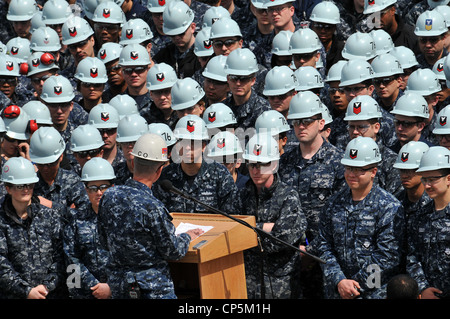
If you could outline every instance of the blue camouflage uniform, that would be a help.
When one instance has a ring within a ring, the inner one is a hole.
[[[153,101],[150,95],[150,91],[147,91],[145,94],[137,96],[131,95],[128,90],[129,89],[126,89],[123,94],[126,94],[133,98],[136,102],[138,106],[138,110],[140,115],[146,119],[149,119],[151,113],[150,108]]]
[[[429,287],[434,287],[439,289],[443,292],[441,297],[446,298],[450,298],[450,245],[449,241],[450,217],[450,210],[448,205],[440,211],[436,211],[434,200],[432,200],[419,210],[411,223],[411,230],[408,234],[408,243],[407,270],[410,275],[417,281],[419,288],[419,292]]]
[[[432,9],[429,5],[427,0],[423,0],[419,2],[418,2],[408,9],[408,11],[404,13],[404,18],[406,23],[415,27],[417,19],[422,13],[428,10],[432,10]]]
[[[300,297],[299,277],[300,257],[298,252],[269,238],[262,237],[261,245],[264,253],[259,246],[244,252],[248,298],[253,299],[283,299]],[[242,214],[256,216],[256,227],[262,229],[264,223],[275,223],[270,234],[288,243],[297,247],[306,230],[307,223],[303,212],[298,193],[291,187],[279,180],[278,174],[274,174],[274,183],[268,188],[264,188],[260,194],[250,179],[241,193],[241,197],[243,205]],[[264,272],[265,289],[261,290],[261,271]]]
[[[307,236],[310,243],[318,236],[319,213],[329,197],[343,186],[344,180],[344,166],[339,162],[345,153],[323,139],[323,143],[321,147],[311,159],[303,159],[301,152],[300,147],[294,147],[280,157],[279,173],[281,180],[294,188],[299,194],[303,210],[306,216],[308,225]]]
[[[41,196],[53,202],[52,207],[59,209],[66,218],[69,219],[77,212],[69,207],[73,204],[77,210],[87,210],[90,205],[89,199],[84,186],[79,176],[73,171],[59,168],[54,182],[49,186],[43,179],[39,171],[37,173],[39,180],[35,185],[34,190],[34,195]]]
[[[176,260],[182,258],[187,252],[191,237],[185,233],[175,237],[175,228],[171,221],[171,217],[164,205],[153,196],[152,190],[145,185],[133,179],[129,179],[122,185],[112,187],[103,194],[100,204],[98,216],[99,230],[100,235],[110,253],[110,262],[108,266],[109,274],[109,283],[113,298],[125,299],[130,298],[129,293],[130,286],[137,282],[140,288],[142,298],[176,298],[174,287],[167,260]]]
[[[378,133],[378,139],[381,144],[390,148],[393,148],[398,141],[395,129],[394,120],[394,116],[390,113],[382,108],[380,109],[382,116],[379,120],[380,125],[380,129]],[[350,140],[350,137],[346,126],[348,122],[343,120],[345,115],[341,118],[337,119],[335,125],[339,127],[338,131],[344,134],[337,134],[332,132],[334,135],[333,144],[344,151],[347,145]],[[344,130],[345,127],[346,133]]]
[[[101,244],[98,232],[98,220],[97,215],[91,205],[87,211],[80,211],[76,218],[71,219],[64,229],[63,238],[63,246],[67,265],[76,265],[80,267],[80,287],[68,287],[70,297],[78,299],[94,299],[91,288],[97,284],[107,282],[107,272],[106,267],[108,263],[109,254]]]
[[[234,214],[239,213],[241,208],[238,190],[231,175],[224,165],[213,161],[209,163],[203,160],[199,172],[194,176],[189,176],[184,173],[179,163],[172,163],[164,168],[159,179],[161,181],[166,179],[172,182],[173,186],[179,189],[185,193],[210,206],[229,214]],[[153,187],[155,197],[162,201],[167,209],[171,212],[202,213],[211,213],[206,207],[178,195],[167,192],[161,188],[158,182]]]
[[[56,209],[51,209],[40,204],[37,197],[33,195],[31,204],[27,209],[27,219],[19,219],[12,204],[10,195],[5,196],[0,213],[0,299],[25,299],[33,287],[42,284],[50,291],[46,298],[65,298],[66,294],[62,233],[63,226],[61,213]]]
[[[375,184],[367,196],[362,200],[358,202],[353,201],[351,189],[347,187],[332,196],[320,216],[320,235],[317,248],[319,255],[326,263],[321,265],[324,273],[325,291],[325,297],[331,299],[340,298],[337,288],[338,283],[344,279],[352,279],[358,282],[360,286],[361,298],[368,299],[377,298],[381,299],[386,297],[386,285],[390,278],[398,273],[401,259],[401,251],[404,234],[404,215],[402,206],[396,198]],[[371,264],[380,268],[380,288],[373,284]]]
[[[258,95],[253,88],[249,99],[242,105],[236,105],[232,96],[227,97],[227,99],[223,101],[224,104],[230,107],[235,115],[237,123],[236,122],[236,127],[244,130],[255,127],[256,120],[260,114],[262,114],[264,111],[271,110],[268,100]]]

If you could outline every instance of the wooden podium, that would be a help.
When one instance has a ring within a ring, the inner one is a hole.
[[[189,297],[207,299],[243,299],[247,298],[243,251],[250,248],[257,246],[257,237],[255,232],[249,228],[225,216],[214,214],[171,213],[175,227],[182,222],[198,225],[213,226],[213,228],[191,242],[189,250],[183,259],[169,262],[176,293],[179,299]],[[255,227],[255,216],[232,215],[233,217],[244,221]]]

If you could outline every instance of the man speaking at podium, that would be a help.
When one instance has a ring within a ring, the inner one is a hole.
[[[161,175],[162,168],[168,160],[166,143],[159,135],[148,133],[141,136],[137,141],[132,152],[134,156],[133,169],[133,178],[126,181],[124,185],[113,187],[107,190],[102,197],[98,214],[99,222],[99,231],[101,239],[110,253],[110,275],[108,282],[111,288],[112,298],[121,299],[137,298],[160,299],[176,298],[167,260],[176,260],[181,258],[187,253],[191,239],[201,234],[201,230],[191,230],[176,237],[175,229],[168,211],[160,201],[154,197],[151,188]]]

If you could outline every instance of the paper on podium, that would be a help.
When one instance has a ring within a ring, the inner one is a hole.
[[[201,229],[205,232],[204,233],[208,231],[213,228],[213,226],[197,225],[196,225],[189,223],[180,222],[180,223],[177,227],[175,233],[175,235],[180,235],[178,234],[184,233],[190,230],[197,229]]]

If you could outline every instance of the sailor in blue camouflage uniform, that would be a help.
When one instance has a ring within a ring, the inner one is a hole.
[[[417,19],[414,32],[418,39],[419,52],[417,55],[417,61],[421,68],[432,69],[434,64],[440,59],[446,57],[448,53],[446,46],[448,34],[448,28],[446,20],[438,11],[435,10],[431,11],[424,11]]]
[[[249,141],[242,157],[246,160],[251,178],[246,184],[241,194],[241,199],[243,203],[242,214],[255,216],[257,227],[294,246],[298,246],[305,233],[307,224],[298,195],[294,188],[281,181],[277,173],[279,156],[278,142],[269,134],[265,133],[257,133]],[[250,299],[298,299],[301,295],[299,282],[300,256],[296,250],[276,242],[269,238],[261,238],[261,247],[256,247],[244,252],[247,288],[247,294]]]
[[[382,117],[381,108],[373,98],[367,95],[360,95],[351,100],[348,106],[344,120],[348,123],[348,129],[346,136],[351,140],[359,136],[370,137],[377,143],[382,159],[378,166],[378,172],[374,179],[374,183],[395,196],[402,191],[402,186],[400,180],[399,171],[393,167],[397,157],[397,153],[395,153],[388,147],[383,144],[378,135],[381,126],[379,117]]]
[[[39,179],[34,188],[35,194],[46,199],[45,205],[51,207],[60,209],[64,217],[68,219],[75,214],[74,208],[82,210],[87,208],[89,204],[89,199],[80,178],[74,171],[62,168],[61,165],[66,147],[64,140],[55,128],[51,127],[41,127],[31,136],[30,143],[30,159],[36,166],[38,170],[37,174]]]
[[[74,299],[106,299],[110,297],[111,293],[109,285],[107,283],[107,266],[109,258],[109,254],[100,241],[98,230],[98,213],[99,203],[103,193],[113,185],[115,177],[114,170],[109,162],[99,157],[96,157],[86,162],[82,170],[81,179],[84,184],[90,200],[90,207],[85,211],[78,211],[76,218],[74,218],[64,227],[63,243],[64,251],[67,265],[72,266],[79,270],[80,278],[79,282],[68,283],[68,289],[70,297]]]
[[[255,76],[258,72],[258,66],[255,55],[248,48],[237,48],[230,53],[227,58],[224,69],[227,75],[227,79],[232,95],[227,98],[223,103],[230,107],[235,114],[237,123],[237,128],[243,131],[238,134],[245,133],[246,129],[253,129],[257,118],[263,111],[270,110],[270,105],[266,99],[258,95],[256,91],[253,87],[256,82]]]
[[[329,197],[343,186],[344,180],[344,168],[339,162],[344,152],[325,140],[320,133],[325,125],[325,121],[322,117],[323,104],[314,92],[304,91],[296,94],[291,101],[287,118],[292,121],[297,138],[299,142],[299,146],[290,149],[281,156],[280,161],[279,175],[281,180],[296,190],[299,194],[302,207],[307,220],[306,238],[301,244],[309,243],[307,249],[313,251],[315,246],[314,242],[318,235],[319,213]],[[307,298],[322,298],[321,286],[322,274],[319,264],[313,261],[306,263],[302,261],[302,271],[301,278],[303,295]]]
[[[358,137],[349,142],[342,163],[345,167],[345,176],[347,187],[336,193],[330,199],[320,214],[320,235],[317,246],[318,254],[326,263],[321,265],[324,273],[325,289],[325,297],[332,299],[382,299],[386,298],[386,285],[390,278],[399,272],[404,234],[404,220],[403,209],[399,201],[392,195],[375,185],[373,181],[377,171],[377,165],[382,159],[376,143],[373,139],[366,137]]]
[[[450,270],[450,258],[449,229],[450,222],[449,218],[450,172],[450,150],[441,146],[429,147],[427,152],[423,154],[417,173],[421,175],[421,179],[427,193],[432,198],[430,202],[419,210],[412,223],[413,227],[408,234],[408,252],[406,268],[409,275],[415,279],[418,284],[422,299],[434,299],[439,298],[446,299],[450,298],[450,279],[448,275]]]
[[[175,229],[168,211],[160,201],[154,197],[152,190],[153,183],[157,181],[167,160],[167,146],[162,138],[155,134],[148,133],[138,139],[133,150],[134,160],[134,172],[133,179],[128,179],[124,185],[118,185],[107,190],[102,196],[98,215],[99,231],[100,237],[110,253],[110,261],[108,265],[109,279],[108,283],[111,288],[112,298],[124,299],[135,298],[176,298],[174,287],[169,268],[168,260],[176,260],[182,258],[187,252],[191,238],[201,233],[192,231],[175,236]]]
[[[298,92],[292,99],[289,109],[288,119],[292,120],[296,135],[300,145],[281,155],[279,172],[280,178],[289,185],[294,187],[299,193],[303,209],[308,221],[307,239],[311,243],[318,233],[318,215],[321,208],[325,205],[327,198],[344,185],[344,170],[339,161],[343,155],[343,151],[328,143],[319,133],[325,121],[321,116],[323,105],[315,94],[309,91]]]
[[[43,85],[40,99],[48,108],[50,112],[52,120],[54,126],[63,138],[67,148],[65,154],[72,163],[76,161],[73,157],[72,151],[70,149],[70,138],[73,130],[79,126],[79,125],[86,124],[88,119],[88,113],[77,103],[73,101],[75,96],[73,88],[68,79],[61,75],[56,75],[48,78]]]
[[[128,44],[121,50],[119,60],[119,65],[122,69],[122,73],[126,83],[127,87],[123,94],[126,94],[134,98],[137,104],[140,115],[147,119],[150,117],[150,107],[152,100],[147,85],[147,77],[149,70],[154,64],[146,48],[139,44]]]
[[[153,34],[152,43],[151,55],[154,56],[164,47],[171,42],[171,38],[163,33],[163,20],[162,16],[167,3],[170,3],[172,1],[164,1],[164,2],[157,0],[148,0],[147,7],[148,11],[143,14],[142,19],[147,22]]]
[[[429,147],[426,143],[418,141],[410,141],[401,148],[397,156],[396,162],[394,163],[393,167],[399,169],[401,181],[404,189],[398,194],[396,196],[401,202],[404,209],[407,227],[409,227],[408,224],[412,218],[418,211],[422,207],[431,200],[427,193],[425,192],[425,188],[420,179],[420,174],[416,172],[419,167],[422,156],[429,148]]]
[[[371,66],[368,62],[358,58],[354,58],[347,61],[343,66],[341,72],[341,77],[339,87],[343,89],[346,95],[347,101],[350,101],[357,96],[362,95],[367,95],[376,99],[376,96],[374,92],[375,88],[372,81],[374,72]],[[386,146],[391,148],[397,141],[394,122],[394,116],[382,108],[380,108],[382,115],[380,118],[380,122],[381,126],[379,134],[380,141]],[[338,136],[335,145],[344,150],[348,141],[345,141],[346,136]]]
[[[62,218],[59,210],[46,207],[40,204],[39,200],[33,192],[33,185],[38,179],[34,168],[31,162],[21,157],[15,157],[7,161],[2,169],[2,181],[5,185],[8,193],[2,203],[0,214],[0,299],[43,299],[64,298],[65,275],[63,250],[62,249]]]
[[[231,175],[224,165],[213,161],[204,159],[203,156],[209,137],[205,122],[199,117],[195,115],[185,115],[178,122],[174,130],[174,135],[178,140],[172,151],[172,158],[173,162],[164,168],[160,180],[168,180],[172,182],[175,187],[210,206],[230,214],[232,214],[240,211],[240,204],[238,190]],[[174,195],[163,190],[159,183],[156,183],[154,189],[155,197],[161,200],[170,212],[209,213],[208,208],[200,204],[187,199],[179,195]]]

